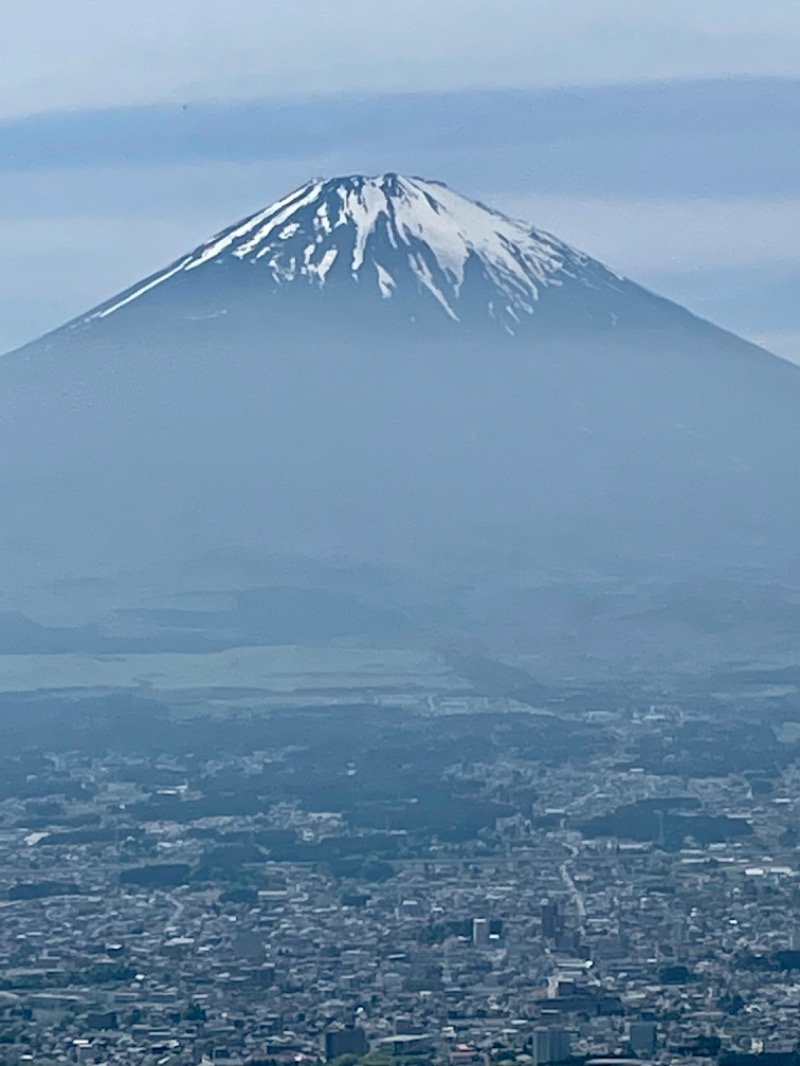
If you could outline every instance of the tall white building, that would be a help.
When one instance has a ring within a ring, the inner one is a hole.
[[[489,945],[490,927],[489,919],[484,918],[474,918],[472,924],[472,942],[474,947],[485,947]]]
[[[570,1057],[570,1038],[567,1030],[557,1027],[537,1027],[532,1033],[532,1055],[534,1066],[547,1066],[547,1064],[563,1062]]]

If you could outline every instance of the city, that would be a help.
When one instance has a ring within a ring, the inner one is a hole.
[[[157,729],[163,752],[149,752],[152,708],[140,710],[141,733],[120,750],[105,747],[119,723],[97,710],[92,741],[78,750],[75,709],[67,733],[51,730],[59,751],[33,746],[24,734],[3,758],[0,1048],[4,1062],[284,1063],[353,1057],[376,1061],[479,1063],[617,1059],[746,1063],[755,1054],[794,1056],[800,1003],[800,927],[797,715],[786,709],[767,726],[757,700],[740,718],[738,739],[722,718],[688,709],[693,699],[647,703],[628,692],[606,697],[600,710],[573,691],[533,708],[497,696],[439,696],[399,708],[388,695],[370,704],[190,720]]]

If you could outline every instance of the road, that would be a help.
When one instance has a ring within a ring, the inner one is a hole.
[[[580,928],[582,929],[586,918],[586,908],[584,898],[582,894],[577,887],[570,872],[569,866],[570,860],[566,860],[559,866],[559,871],[562,881],[565,886],[576,907],[578,915]],[[574,845],[567,845],[570,849],[572,859],[578,854],[578,848]]]

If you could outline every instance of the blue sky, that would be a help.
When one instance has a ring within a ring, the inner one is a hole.
[[[547,0],[405,0],[404,4],[358,0],[226,0],[141,0],[99,4],[91,0],[27,0],[0,10],[0,55],[4,70],[0,125],[0,351],[36,336],[176,257],[218,228],[281,195],[312,175],[394,169],[434,177],[554,232],[627,274],[727,326],[800,361],[797,245],[800,231],[800,11],[794,1],[772,0],[762,11],[737,0],[652,5],[632,0]]]

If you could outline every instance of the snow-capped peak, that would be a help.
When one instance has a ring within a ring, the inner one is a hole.
[[[266,279],[273,287],[300,280],[321,288],[333,278],[354,280],[387,301],[410,285],[434,298],[451,319],[459,321],[466,277],[481,280],[479,300],[484,312],[512,332],[521,316],[532,314],[543,289],[579,278],[591,260],[553,237],[459,195],[443,184],[389,173],[375,177],[353,176],[328,180],[314,179],[265,209],[224,230],[163,271],[97,309],[88,319],[104,318],[179,275],[188,276],[205,268],[241,264],[264,269]]]

